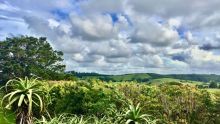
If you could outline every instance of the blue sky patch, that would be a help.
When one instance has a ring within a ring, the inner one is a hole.
[[[63,20],[69,17],[69,14],[63,10],[58,9],[52,10],[51,14],[52,13],[56,18],[56,19],[61,20]]]

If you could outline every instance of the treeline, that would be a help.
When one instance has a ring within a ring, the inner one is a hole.
[[[220,75],[212,74],[174,74],[170,75],[165,75],[165,77],[176,78],[174,79],[188,80],[197,81],[204,82],[208,82],[212,81],[216,82],[220,82]]]
[[[65,73],[70,74],[71,74],[77,77],[82,78],[86,76],[102,76],[104,75],[93,72],[88,73],[90,72],[79,72],[73,71],[69,71]],[[105,76],[107,76],[106,74]]]
[[[72,74],[77,77],[82,79],[91,78],[91,77],[99,79],[103,81],[111,81],[115,82],[128,81],[147,82],[154,79],[165,78],[170,78],[184,80],[196,81],[203,82],[220,82],[220,75],[212,74],[172,74],[166,75],[151,73],[136,73],[132,74],[116,75],[107,75],[95,73],[91,73],[81,72],[70,71],[69,74]]]

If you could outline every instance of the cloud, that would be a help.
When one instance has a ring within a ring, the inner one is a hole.
[[[218,6],[220,2],[217,0],[211,0],[208,2],[205,0],[187,0],[183,1],[179,0],[159,0],[155,1],[151,0],[147,0],[137,1],[127,0],[127,4],[131,6],[134,10],[142,14],[153,14],[162,16],[167,17],[173,17],[182,16],[182,15],[186,16],[197,13],[210,13],[214,12],[211,10],[218,10],[219,8]]]
[[[198,68],[202,70],[203,69],[218,68],[220,64],[220,55],[216,55],[209,51],[207,51],[200,49],[196,46],[193,46],[185,50],[177,52],[177,53],[172,54],[172,59],[175,60],[181,61],[187,63],[192,69],[196,69]]]
[[[219,49],[220,43],[219,28],[219,7],[220,3],[219,0],[211,0],[207,2],[206,0],[188,0],[184,1],[178,0],[156,0],[158,1],[148,0],[137,1],[129,0],[119,1],[113,0],[109,1],[97,0],[84,0],[80,1],[76,0],[67,0],[61,1],[57,0],[49,1],[38,0],[28,1],[24,0],[20,1],[15,0],[9,1],[3,0],[0,4],[0,36],[7,37],[5,36],[25,34],[37,36],[46,36],[53,47],[64,52],[64,62],[67,66],[67,70],[85,71],[92,72],[98,72],[108,74],[117,74],[135,72],[175,73],[220,73],[220,53]]]
[[[211,35],[204,37],[206,38],[201,39],[201,42],[203,42],[199,44],[199,48],[203,50],[210,51],[218,50],[216,51],[220,50],[220,36],[218,31],[214,31],[216,32],[209,34]]]
[[[165,46],[169,45],[174,42],[177,41],[179,36],[178,35],[177,31],[169,27],[164,26],[164,25],[148,22],[147,23],[147,19],[143,19],[143,21],[137,22],[135,26],[134,32],[131,36],[131,42],[142,42],[151,44],[157,46]]]
[[[205,44],[201,46],[200,45],[200,49],[207,50],[209,51],[210,50],[220,49],[220,46],[215,46],[209,43]]]
[[[122,1],[114,0],[107,1],[99,0],[91,0],[89,1],[83,1],[80,5],[81,10],[85,13],[98,13],[102,12],[107,13],[121,13],[123,10],[123,3]]]
[[[0,10],[12,12],[19,11],[20,9],[11,5],[10,3],[6,1],[2,1],[1,3],[0,1]]]
[[[71,22],[72,26],[73,35],[82,37],[82,39],[87,40],[93,40],[93,41],[109,39],[117,37],[118,31],[117,27],[114,27],[112,20],[110,16],[111,15],[95,15],[88,17],[85,16],[79,17],[77,15],[71,14],[70,17]]]
[[[1,34],[0,40],[4,40],[7,36],[8,37],[19,35],[28,34],[26,35],[30,34],[27,28],[28,26],[24,21],[16,18],[13,18],[5,16],[0,16],[0,36]]]

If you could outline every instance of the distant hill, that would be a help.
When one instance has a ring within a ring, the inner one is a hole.
[[[111,81],[115,82],[126,81],[130,81],[147,82],[154,82],[155,80],[158,81],[168,81],[187,80],[197,82],[211,82],[209,81],[219,82],[220,84],[220,75],[210,74],[171,74],[165,75],[161,74],[149,73],[135,73],[131,74],[113,75],[109,75],[94,73],[84,73],[72,71],[70,71],[66,73],[68,73],[72,74],[77,77],[83,79],[90,78],[94,78],[99,79],[105,81]],[[167,80],[168,79],[170,80]]]
[[[220,75],[210,74],[172,74],[170,75],[165,75],[165,77],[175,78],[176,79],[189,80],[196,81],[207,82],[212,81],[216,82],[220,82]]]

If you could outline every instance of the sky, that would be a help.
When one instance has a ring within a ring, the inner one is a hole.
[[[220,74],[220,0],[127,0],[0,0],[0,40],[4,40],[7,37],[11,37],[25,35],[39,37],[46,37],[54,49],[64,52],[64,63],[67,71],[73,70],[81,72],[96,72],[106,74],[144,73],[177,74],[201,73],[210,74]]]

